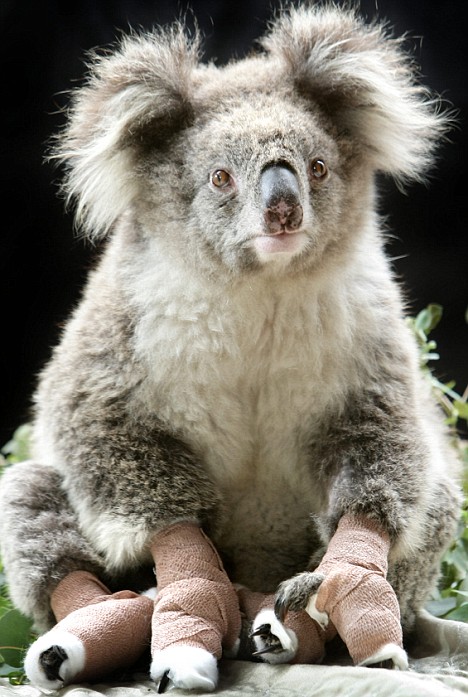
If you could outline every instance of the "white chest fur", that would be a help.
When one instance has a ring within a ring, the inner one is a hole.
[[[343,307],[334,293],[322,293],[318,284],[308,279],[278,279],[262,276],[225,287],[224,292],[186,276],[179,278],[172,268],[164,283],[152,284],[151,297],[141,318],[136,338],[136,351],[147,365],[149,377],[143,388],[142,400],[166,423],[178,432],[199,455],[235,510],[249,505],[246,498],[276,499],[286,496],[297,509],[296,492],[304,492],[304,507],[310,512],[317,487],[306,461],[307,438],[324,412],[343,399],[342,388],[350,382],[349,369],[342,357],[349,354],[350,334],[347,330]],[[140,305],[149,292],[142,277],[134,296]]]

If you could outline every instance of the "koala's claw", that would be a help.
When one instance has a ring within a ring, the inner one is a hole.
[[[273,643],[269,646],[263,648],[252,652],[252,656],[259,656],[267,654],[277,654],[283,651],[283,648],[279,640],[275,646]]]
[[[277,591],[274,610],[278,619],[283,622],[288,611],[295,611],[306,610],[313,595],[316,594],[325,577],[323,574],[310,572],[302,572],[280,584]]]
[[[270,653],[279,653],[285,650],[280,640],[271,630],[271,624],[262,624],[249,634],[249,638],[259,637],[264,646],[251,654],[254,656],[258,656]]]
[[[160,680],[158,687],[157,693],[160,694],[164,693],[170,681],[169,674],[169,670],[166,670],[163,674]]]
[[[249,637],[252,638],[256,636],[264,637],[269,635],[271,632],[271,625],[269,624],[262,624],[254,630],[250,632]]]

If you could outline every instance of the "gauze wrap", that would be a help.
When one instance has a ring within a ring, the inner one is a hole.
[[[130,666],[136,662],[150,643],[151,621],[153,603],[151,599],[128,590],[124,590],[113,594],[92,574],[86,571],[75,571],[66,576],[58,585],[51,595],[51,606],[58,623],[51,632],[51,636],[55,628],[70,632],[81,640],[85,649],[85,665],[82,671],[74,677],[74,682],[91,681],[108,674],[117,669]]]
[[[402,643],[402,632],[399,605],[394,591],[386,579],[390,541],[388,534],[374,521],[365,517],[347,514],[340,521],[336,531],[316,572],[324,575],[325,579],[308,607],[311,616],[316,616],[313,605],[319,613],[326,613],[344,641],[355,664],[373,663],[373,658],[385,660],[386,656],[379,655],[382,649],[389,646],[398,647],[396,667],[406,667]],[[389,651],[393,658],[396,651]]]
[[[231,650],[240,636],[241,620],[238,599],[235,591],[224,570],[222,563],[214,546],[198,525],[190,523],[179,523],[165,529],[155,537],[151,549],[156,566],[157,592],[152,623],[152,653],[174,645],[194,646],[204,649],[219,659],[223,648]]]

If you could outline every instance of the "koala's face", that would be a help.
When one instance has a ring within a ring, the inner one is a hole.
[[[201,131],[196,132],[187,164],[195,183],[195,193],[191,207],[194,226],[202,234],[206,244],[231,268],[254,267],[279,261],[283,266],[315,254],[325,241],[320,231],[329,217],[336,220],[340,205],[340,185],[335,174],[339,166],[339,155],[334,143],[318,125],[312,115],[277,97],[254,96],[222,113],[210,114]]]
[[[153,200],[169,199],[171,192],[160,193],[169,180],[177,203],[177,217],[183,223],[178,233],[180,243],[187,245],[187,253],[201,255],[233,272],[271,267],[276,270],[292,270],[310,266],[344,242],[349,232],[354,210],[362,193],[364,173],[359,171],[358,156],[351,154],[349,142],[334,137],[333,126],[320,111],[307,108],[292,92],[282,94],[279,90],[274,94],[252,93],[220,102],[216,109],[201,110],[193,125],[179,135],[177,149],[179,157],[177,184],[168,174],[169,162],[164,177],[157,175]],[[151,227],[150,203],[146,208],[146,227]],[[153,167],[161,171],[160,157]],[[158,214],[156,206],[154,225],[158,227]],[[344,212],[348,223],[343,227]]]

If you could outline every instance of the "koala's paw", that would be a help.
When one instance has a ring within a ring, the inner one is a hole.
[[[53,690],[58,689],[71,682],[83,670],[85,662],[85,649],[81,640],[68,631],[57,629],[53,629],[37,639],[31,646],[26,655],[24,666],[26,674],[31,683],[39,688]]]
[[[298,646],[298,641],[295,632],[291,629],[284,626],[276,616],[273,610],[264,609],[258,613],[252,625],[252,630],[249,636],[253,639],[256,649],[252,656],[260,656],[262,660],[272,664],[290,662],[295,656]]]
[[[275,612],[276,616],[283,622],[288,611],[299,611],[304,610],[324,628],[328,625],[328,615],[317,610],[315,606],[316,595],[321,585],[325,578],[324,574],[309,572],[302,572],[280,584],[276,593]]]
[[[150,670],[151,679],[158,684],[158,693],[163,693],[169,683],[178,688],[188,690],[197,690],[211,693],[216,687],[218,679],[217,661],[213,655],[204,649],[192,646],[174,645],[154,652]]]

